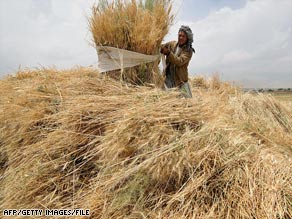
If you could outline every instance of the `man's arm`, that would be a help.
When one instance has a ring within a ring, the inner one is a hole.
[[[171,41],[164,44],[161,44],[161,50],[160,50],[161,52],[163,48],[167,48],[170,52],[172,45],[176,43],[176,41]]]
[[[168,58],[171,63],[178,66],[181,66],[189,62],[192,56],[192,51],[183,51],[179,57],[177,56],[172,52],[169,53]]]

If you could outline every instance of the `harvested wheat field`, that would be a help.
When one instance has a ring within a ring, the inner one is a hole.
[[[178,98],[179,93],[175,91],[168,92],[151,87],[131,85],[111,79],[90,68],[77,68],[69,70],[58,71],[54,69],[25,70],[0,81],[1,98],[0,103],[0,162],[1,166],[0,193],[0,209],[71,209],[75,208],[90,209],[90,218],[197,218],[291,218],[292,214],[292,174],[292,111],[291,107],[275,100],[272,96],[262,94],[257,96],[242,92],[236,88],[215,78],[209,80],[201,78],[192,79],[192,91],[195,96],[191,99]]]
[[[103,74],[92,68],[21,70],[12,76],[0,81],[0,209],[89,209],[91,219],[141,218],[158,219],[239,219],[252,218],[285,219],[292,218],[292,107],[290,102],[280,102],[270,95],[263,94],[255,95],[241,92],[241,90],[216,78],[206,79],[198,77],[191,80],[193,99],[183,99],[177,90],[167,91],[157,88],[163,84],[157,61],[120,71]],[[170,0],[127,1],[120,0],[110,4],[103,0],[101,5],[92,7],[92,16],[88,20],[95,46],[109,46],[150,55],[159,55],[160,45],[166,34],[173,19]]]

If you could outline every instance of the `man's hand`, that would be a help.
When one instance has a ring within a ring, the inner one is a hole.
[[[166,47],[162,47],[160,51],[161,53],[165,55],[169,55],[170,52],[168,48]]]

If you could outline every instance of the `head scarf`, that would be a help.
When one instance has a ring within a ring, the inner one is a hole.
[[[195,51],[192,46],[193,40],[193,35],[192,31],[189,26],[186,26],[182,25],[179,30],[180,33],[181,31],[185,33],[187,36],[187,44],[188,48],[192,49],[193,52],[195,52]]]

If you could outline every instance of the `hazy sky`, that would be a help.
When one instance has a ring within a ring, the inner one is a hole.
[[[189,67],[189,74],[194,75],[211,75],[216,72],[225,80],[235,81],[246,87],[292,87],[292,0],[175,0],[174,9],[177,13],[175,22],[164,41],[176,40],[179,27],[183,24],[192,27],[195,42],[193,46],[196,50]],[[96,65],[97,59],[95,49],[89,45],[91,37],[87,25],[86,15],[90,15],[90,8],[95,1],[91,0],[0,0],[0,77],[24,67],[32,67],[30,68],[55,66],[59,68],[70,68],[76,65],[86,66],[91,65]]]

